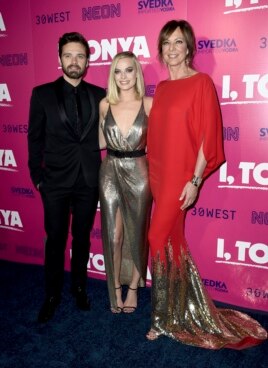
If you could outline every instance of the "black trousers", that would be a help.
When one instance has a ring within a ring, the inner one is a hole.
[[[65,257],[65,252],[69,229],[71,227],[72,241],[71,272],[72,288],[82,287],[86,289],[87,277],[87,265],[89,257],[90,241],[90,232],[93,226],[98,202],[98,187],[87,187],[81,171],[74,186],[70,188],[58,187],[52,187],[45,183],[40,188],[44,209],[44,217],[45,229],[47,236],[45,247],[45,283],[47,296],[60,296],[63,284]]]

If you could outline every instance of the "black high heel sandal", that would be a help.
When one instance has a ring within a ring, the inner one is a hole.
[[[132,313],[136,311],[137,307],[133,306],[124,306],[123,308],[123,312],[126,313]],[[139,288],[132,288],[129,286],[128,285],[128,290],[135,291],[139,290],[137,289]]]
[[[123,310],[123,308],[118,306],[116,308],[112,307],[110,308],[112,313],[117,314],[121,313]],[[115,287],[115,290],[119,290],[120,288],[122,291],[122,285],[118,286],[120,287]]]

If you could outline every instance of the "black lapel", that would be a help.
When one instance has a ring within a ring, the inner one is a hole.
[[[94,97],[89,85],[85,83],[87,93],[89,101],[90,107],[90,116],[88,121],[85,127],[81,136],[81,139],[85,139],[84,138],[88,133],[92,126],[96,116],[96,105]],[[81,82],[84,83],[84,81]]]

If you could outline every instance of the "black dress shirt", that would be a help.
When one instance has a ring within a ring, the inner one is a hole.
[[[77,87],[73,86],[64,79],[63,88],[63,94],[66,113],[73,126],[75,131],[77,132],[77,116],[79,115],[81,134],[89,120],[90,114],[90,107],[89,100],[86,89],[84,88],[82,80]],[[78,108],[76,98],[76,93],[79,101],[80,108],[78,113]]]

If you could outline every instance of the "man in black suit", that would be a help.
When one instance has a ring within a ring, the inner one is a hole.
[[[33,88],[30,106],[28,138],[29,164],[31,178],[35,186],[40,192],[43,201],[45,229],[47,236],[45,247],[45,277],[46,297],[38,316],[38,321],[43,323],[52,318],[57,307],[60,302],[64,271],[64,258],[70,221],[71,219],[72,246],[71,269],[71,291],[75,298],[78,308],[89,311],[90,305],[86,292],[87,274],[87,265],[89,256],[90,240],[90,234],[94,221],[98,200],[98,174],[101,161],[98,139],[99,101],[106,95],[105,90],[82,80],[88,66],[89,48],[87,41],[81,34],[73,32],[64,34],[59,40],[59,58],[63,73],[62,77],[53,82],[41,85]]]

